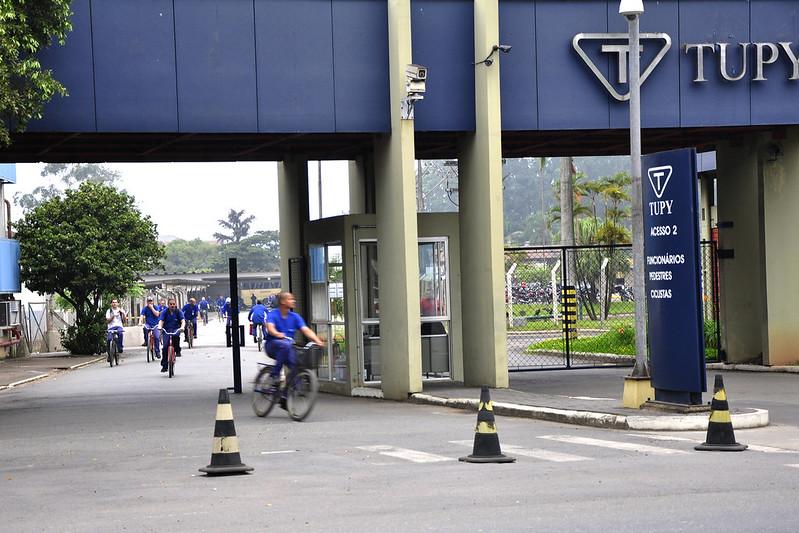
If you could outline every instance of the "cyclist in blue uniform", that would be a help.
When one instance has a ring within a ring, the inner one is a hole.
[[[177,358],[181,355],[180,340],[180,334],[185,326],[185,322],[182,311],[178,309],[174,298],[169,298],[167,309],[162,312],[159,320],[158,327],[164,330],[161,365],[161,372],[167,372],[168,368],[168,350],[170,339],[175,349],[175,354]]]
[[[193,338],[197,338],[197,320],[199,313],[199,308],[197,305],[195,298],[191,298],[187,304],[185,304],[181,310],[183,314],[186,321],[190,321],[192,323],[193,331]],[[188,344],[188,331],[186,331],[186,341]]]
[[[254,324],[253,333],[254,342],[257,342],[258,328],[264,328],[265,317],[267,312],[266,306],[262,305],[261,300],[256,300],[256,302],[250,310],[248,314],[248,319]],[[264,330],[264,336],[266,336],[266,332]]]
[[[207,323],[208,317],[208,313],[210,306],[209,302],[206,299],[206,297],[202,297],[202,298],[198,305],[200,312],[200,316],[203,318],[204,324]]]
[[[156,345],[160,345],[160,333],[156,327],[157,327],[161,310],[160,306],[154,304],[154,298],[151,296],[147,297],[146,305],[143,309],[140,316],[139,326],[143,326],[144,336],[144,342],[143,346],[147,346],[150,332],[151,331],[155,338]]]
[[[270,374],[273,379],[278,379],[281,370],[285,364],[292,370],[295,366],[295,355],[293,340],[297,330],[301,331],[310,340],[318,345],[322,346],[323,342],[293,309],[295,305],[295,297],[289,292],[280,292],[277,296],[278,307],[267,314],[266,321],[267,336],[266,341],[266,353],[276,361]],[[285,398],[281,398],[280,405],[285,409]]]

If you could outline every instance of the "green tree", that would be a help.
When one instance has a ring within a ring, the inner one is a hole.
[[[67,191],[64,197],[58,196],[46,201],[28,213],[14,225],[21,252],[21,280],[33,291],[60,295],[76,310],[76,324],[68,329],[63,337],[63,344],[72,354],[90,354],[102,352],[105,348],[104,332],[106,326],[100,306],[105,298],[125,295],[128,291],[136,289],[139,274],[153,269],[164,254],[162,245],[158,243],[156,225],[136,208],[133,197],[104,184],[85,181],[76,189]]]
[[[245,210],[237,211],[230,209],[227,220],[217,220],[221,226],[230,233],[226,233],[216,232],[213,236],[220,244],[231,243],[240,243],[242,239],[248,236],[251,224],[256,217],[253,215],[243,218]]]
[[[228,259],[234,256],[237,260],[237,269],[250,272],[279,270],[280,266],[279,241],[279,231],[258,231],[252,236],[244,238],[238,243],[232,242],[219,246],[217,255],[213,265],[214,269],[219,272],[228,270]]]
[[[42,68],[35,54],[51,45],[54,37],[63,45],[66,38],[66,33],[72,29],[70,18],[70,0],[0,0],[0,148],[8,146],[11,142],[9,131],[24,132],[31,118],[41,118],[45,104],[56,94],[67,95],[65,88],[53,78],[51,71]]]
[[[166,244],[165,249],[165,259],[163,263],[164,270],[169,273],[192,273],[213,272],[214,268],[215,258],[218,252],[218,246],[205,242],[198,238],[188,241],[181,239],[176,239]]]
[[[36,187],[32,192],[23,194],[19,192],[14,194],[14,202],[21,207],[23,214],[39,206],[43,202],[63,194],[64,189],[72,189],[82,182],[87,181],[115,186],[122,174],[117,171],[111,170],[100,164],[46,164],[40,174],[44,178],[57,179],[66,187],[63,189],[53,183]]]

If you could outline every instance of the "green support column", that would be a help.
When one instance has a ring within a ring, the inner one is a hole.
[[[281,284],[284,290],[288,290],[289,270],[288,264],[289,258],[303,256],[304,242],[303,229],[305,224],[309,221],[307,159],[303,157],[294,157],[289,160],[278,163],[278,197],[281,264],[280,262]]]
[[[391,132],[378,138],[375,144],[376,215],[378,244],[380,289],[379,299],[382,366],[382,388],[385,399],[406,399],[409,393],[421,391],[421,356],[417,229],[415,194],[414,143],[414,121],[401,119],[401,99],[406,96],[405,83],[405,65],[413,63],[411,55],[411,31],[410,0],[388,0],[388,24]]]
[[[475,66],[475,102],[476,132],[464,138],[460,146],[459,169],[459,191],[462,287],[467,288],[469,296],[463,306],[464,382],[471,386],[508,387],[508,377],[504,290],[503,214],[500,89],[500,73],[501,53],[495,51],[492,65],[479,64]],[[484,59],[499,42],[498,0],[474,0],[475,62]]]

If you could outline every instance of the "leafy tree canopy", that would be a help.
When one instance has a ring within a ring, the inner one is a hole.
[[[203,241],[199,238],[188,241],[181,239],[176,239],[166,244],[165,249],[165,254],[166,258],[163,263],[164,270],[169,273],[193,273],[214,272],[213,266],[218,250],[218,246]]]
[[[54,37],[63,45],[67,32],[72,29],[70,18],[70,0],[0,0],[0,148],[10,145],[9,131],[24,132],[30,119],[42,117],[44,105],[56,94],[67,95],[65,88],[53,78],[51,71],[43,69],[35,56],[37,52],[50,46]]]
[[[57,196],[48,200],[29,212],[15,224],[16,238],[20,241],[21,265],[21,280],[33,291],[56,294],[64,298],[76,310],[76,325],[66,331],[65,346],[73,353],[88,354],[101,352],[104,348],[103,330],[105,326],[100,305],[104,297],[123,295],[136,288],[139,274],[153,269],[163,256],[163,247],[158,243],[156,227],[149,217],[141,214],[130,195],[106,184],[84,181],[77,189],[67,190],[64,197]]]
[[[114,186],[122,175],[117,171],[111,170],[99,164],[46,164],[40,175],[45,178],[56,179],[62,183],[66,189],[71,189],[85,181],[100,183]],[[45,201],[63,194],[64,189],[52,183],[38,186],[30,193],[23,194],[19,192],[14,194],[14,202],[22,208],[23,214],[35,208]]]
[[[219,223],[228,233],[215,232],[213,236],[220,244],[231,243],[240,243],[242,239],[249,234],[251,224],[255,218],[254,214],[243,218],[245,210],[237,211],[230,209],[227,220],[218,220]]]
[[[230,257],[237,257],[237,268],[242,271],[266,271],[279,270],[280,266],[279,241],[279,231],[257,231],[255,235],[244,238],[238,243],[230,243],[219,246],[219,252],[216,257],[214,266],[217,271],[226,271],[228,267],[228,261]]]

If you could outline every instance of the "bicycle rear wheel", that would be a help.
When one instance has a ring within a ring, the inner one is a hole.
[[[291,381],[288,385],[287,404],[288,413],[291,418],[296,421],[301,421],[309,415],[314,405],[318,389],[318,380],[316,375],[311,371],[306,369],[299,372]]]
[[[265,365],[258,374],[255,380],[252,398],[252,406],[254,411],[257,416],[262,417],[266,416],[272,409],[279,393],[279,390],[270,377],[272,365]]]
[[[262,349],[263,337],[263,333],[261,328],[258,329],[257,341],[258,351],[260,352]]]

